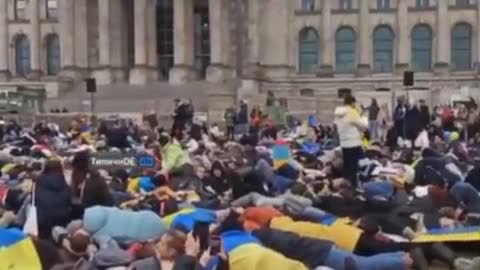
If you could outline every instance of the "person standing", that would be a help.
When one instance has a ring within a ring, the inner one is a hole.
[[[368,108],[368,112],[369,130],[370,136],[373,141],[377,140],[379,136],[379,131],[378,133],[379,125],[378,118],[380,110],[376,99],[372,98],[370,106]]]
[[[394,125],[397,138],[397,139],[400,138],[404,139],[406,137],[405,134],[405,128],[404,123],[406,112],[406,105],[405,107],[403,98],[398,98],[397,101],[397,105],[394,112]]]
[[[363,132],[367,130],[368,126],[368,121],[367,117],[362,116],[360,108],[356,102],[356,99],[352,96],[349,95],[344,98],[344,106],[337,107],[335,110],[335,123],[337,127],[339,136],[340,144],[343,153],[344,169],[344,175],[352,184],[355,188],[357,182],[358,162],[365,156],[362,147],[362,138]]]
[[[474,138],[476,134],[477,134],[479,130],[479,126],[480,118],[478,108],[476,104],[474,104],[469,110],[468,118],[467,123],[468,136],[471,138]]]
[[[408,105],[407,103],[406,110],[404,124],[405,133],[406,139],[410,141],[412,146],[420,131],[420,112],[417,107],[414,100],[409,100]]]
[[[420,128],[423,129],[427,129],[430,124],[431,118],[429,110],[429,107],[426,105],[424,100],[421,100],[419,101],[420,105],[420,109],[419,107],[420,113]]]
[[[224,119],[226,124],[227,132],[227,139],[233,141],[234,139],[234,132],[236,120],[236,116],[235,109],[232,107],[228,107],[230,108],[227,108],[224,115]]]
[[[239,131],[238,131],[240,134],[244,134],[248,133],[248,105],[246,100],[242,100],[240,103],[240,107],[237,118],[237,124]]]

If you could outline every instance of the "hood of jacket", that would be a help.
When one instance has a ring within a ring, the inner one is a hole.
[[[83,223],[84,227],[89,233],[94,234],[102,228],[106,224],[107,218],[108,212],[107,214],[108,208],[106,207],[99,206],[95,206],[86,209],[83,218]]]

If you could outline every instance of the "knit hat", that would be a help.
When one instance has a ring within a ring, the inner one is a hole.
[[[252,230],[259,229],[263,227],[267,226],[274,217],[280,217],[284,215],[274,208],[270,207],[250,207],[245,209],[242,216],[244,221],[243,225],[246,230]]]

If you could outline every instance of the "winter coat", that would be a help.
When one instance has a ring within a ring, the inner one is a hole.
[[[95,237],[102,236],[102,235],[109,236],[120,244],[127,244],[138,241],[139,242],[145,242],[154,239],[160,238],[166,230],[166,227],[161,218],[151,211],[143,211],[133,212],[110,207],[95,206],[85,210],[83,221],[85,229]]]
[[[261,241],[263,245],[282,254],[287,257],[302,262],[311,269],[313,269],[320,265],[324,265],[326,259],[334,243],[330,241],[323,240],[305,237],[302,237],[297,234],[290,232],[273,229],[264,228],[252,232],[253,235]]]
[[[163,147],[161,151],[162,161],[162,169],[165,171],[170,173],[180,169],[184,165],[189,162],[189,158],[187,152],[183,150],[181,146],[177,143],[169,143]]]
[[[228,108],[225,112],[224,116],[225,122],[227,127],[233,127],[235,125],[236,119],[235,110],[232,108]]]
[[[241,124],[247,124],[248,122],[248,106],[247,104],[243,104],[240,106],[240,110],[238,114],[238,123]]]
[[[40,237],[49,238],[51,229],[55,226],[65,226],[69,220],[71,212],[71,202],[72,200],[71,191],[66,182],[62,173],[50,173],[42,174],[36,182],[34,193],[34,198],[37,209],[39,232],[40,230]]]
[[[336,108],[335,113],[335,123],[337,127],[340,140],[340,146],[343,148],[349,148],[358,147],[362,145],[362,141],[363,131],[368,128],[368,118],[361,116],[359,112],[354,108],[350,106]]]
[[[420,117],[420,112],[416,106],[412,106],[408,108],[407,109],[405,117],[405,128],[406,138],[410,140],[414,141],[418,135],[421,126]]]

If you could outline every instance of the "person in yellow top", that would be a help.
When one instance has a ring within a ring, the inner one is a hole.
[[[354,97],[348,94],[344,99],[344,106],[338,107],[335,110],[335,124],[338,130],[340,144],[343,153],[344,167],[343,169],[345,177],[351,182],[353,187],[356,187],[357,182],[358,164],[359,160],[364,157],[363,144],[363,133],[368,129],[368,118],[362,115],[362,111],[359,107]]]
[[[161,154],[162,162],[162,174],[168,174],[185,173],[186,165],[190,164],[190,160],[189,156],[187,152],[183,150],[180,144],[176,142],[167,134],[161,134],[159,140],[161,148],[160,150]]]

